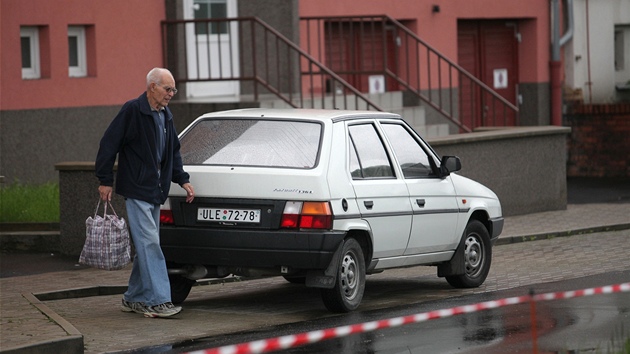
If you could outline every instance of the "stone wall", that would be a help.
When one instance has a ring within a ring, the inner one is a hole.
[[[462,162],[461,175],[471,178],[487,186],[497,194],[501,202],[504,216],[518,215],[545,211],[566,209],[567,201],[566,170],[566,146],[567,136],[570,132],[570,128],[546,126],[547,127],[522,127],[497,129],[432,139],[428,141],[439,155],[458,155]]]
[[[567,176],[572,177],[630,177],[630,104],[602,104],[592,105],[576,104],[568,107],[568,111],[564,117],[564,125],[571,127],[572,131],[567,146],[568,153]]]

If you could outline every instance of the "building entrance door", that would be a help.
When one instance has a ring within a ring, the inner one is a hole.
[[[463,20],[458,22],[458,64],[491,88],[508,101],[517,106],[518,88],[518,50],[517,27],[515,22],[496,20]],[[511,111],[507,111],[505,117],[501,110],[501,120],[490,121],[486,118],[489,110],[498,109],[498,106],[493,107],[493,102],[474,89],[470,82],[464,81],[460,84],[460,119],[465,126],[492,126],[515,125],[516,115]]]
[[[370,92],[370,78],[382,77],[382,84],[381,91],[395,91],[399,89],[396,81],[384,74],[386,70],[394,75],[398,75],[398,49],[396,33],[393,27],[385,25],[381,22],[360,22],[330,21],[325,24],[325,33],[326,53],[325,64],[338,75],[361,92]],[[335,91],[341,89],[328,87],[327,91]]]
[[[236,22],[221,21],[215,22],[190,23],[186,24],[186,61],[188,78],[192,81],[187,83],[187,98],[202,98],[224,96],[237,96],[240,91],[239,81],[229,79],[239,76],[238,26]],[[221,19],[237,17],[237,7],[236,0],[184,0],[184,19]]]

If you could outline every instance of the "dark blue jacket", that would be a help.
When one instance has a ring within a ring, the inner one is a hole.
[[[180,143],[174,126],[172,114],[168,108],[165,109],[165,122],[166,134],[165,151],[160,165],[157,160],[157,141],[156,128],[146,92],[136,99],[131,100],[125,103],[102,137],[95,163],[96,175],[101,185],[113,186],[113,167],[118,154],[118,167],[116,179],[116,193],[126,198],[136,199],[156,204],[163,204],[167,198],[171,185],[171,181],[181,185],[189,182],[189,174],[183,170],[182,161],[180,153]]]

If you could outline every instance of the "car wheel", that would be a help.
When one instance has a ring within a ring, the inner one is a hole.
[[[330,289],[321,289],[322,299],[327,309],[333,312],[348,312],[356,309],[359,305],[362,299],[365,287],[365,261],[362,249],[358,242],[353,238],[349,238],[344,241],[341,260],[337,272],[337,278],[334,287]]]
[[[180,275],[169,275],[170,286],[171,290],[171,301],[175,304],[179,304],[185,301],[190,292],[192,287],[196,281],[184,277]]]
[[[491,264],[492,252],[490,239],[488,231],[484,225],[479,220],[473,220],[468,223],[464,232],[464,241],[462,245],[465,248],[463,254],[464,258],[465,272],[461,275],[446,276],[446,279],[451,286],[458,288],[471,288],[480,286],[485,280],[488,274]]]

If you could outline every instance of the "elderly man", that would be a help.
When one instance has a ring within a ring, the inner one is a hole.
[[[112,195],[114,161],[118,155],[118,169],[116,179],[116,193],[125,198],[129,225],[136,252],[127,290],[122,298],[122,311],[140,313],[148,317],[167,317],[175,315],[181,311],[181,307],[171,304],[170,285],[164,257],[160,247],[159,236],[159,221],[160,205],[166,201],[172,181],[178,184],[187,191],[187,202],[193,202],[194,190],[189,181],[189,174],[184,171],[179,150],[180,145],[173,121],[172,114],[167,105],[177,92],[173,76],[167,69],[155,68],[148,73],[146,81],[146,91],[137,98],[126,102],[103,135],[95,163],[96,175],[100,182],[98,190],[102,200],[110,202]]]

